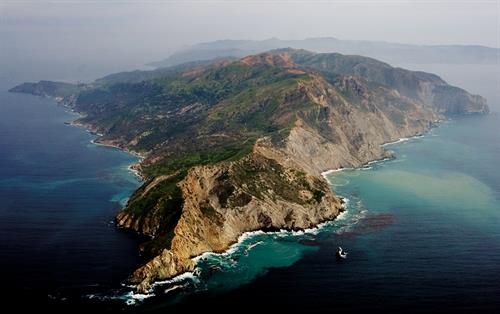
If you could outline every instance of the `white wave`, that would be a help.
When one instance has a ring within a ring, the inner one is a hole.
[[[157,281],[151,284],[151,286],[146,293],[134,293],[136,286],[134,285],[127,285],[121,284],[123,286],[134,289],[119,297],[108,297],[114,299],[124,299],[127,305],[134,305],[138,303],[136,302],[141,302],[145,299],[155,296],[153,292],[156,287],[163,285],[176,283],[181,282],[185,280],[191,280],[195,279],[195,275],[191,272],[186,272],[173,278],[167,280],[161,281]],[[165,293],[178,288],[181,286],[183,287],[186,285],[174,285],[174,286],[165,290]]]
[[[257,246],[265,242],[261,241],[257,241],[259,242],[253,243],[251,244],[246,247],[245,252],[246,253],[247,253],[252,249]]]
[[[422,134],[417,134],[417,135],[410,137],[404,137],[392,142],[385,143],[380,146],[384,147],[390,145],[396,144],[412,140],[412,139],[421,138],[422,138],[426,135]]]
[[[239,236],[237,242],[230,246],[226,251],[221,253],[207,252],[201,254],[193,258],[192,259],[195,264],[210,257],[215,257],[230,258],[234,253],[238,252],[240,248],[244,248],[244,252],[247,252],[258,245],[263,244],[265,241],[260,241],[248,243],[256,237],[265,235],[282,237],[287,236],[302,236],[308,234],[316,234],[329,225],[338,220],[342,220],[346,219],[348,211],[346,208],[349,202],[349,198],[341,197],[344,201],[343,206],[344,210],[333,220],[321,223],[314,227],[301,230],[287,230],[283,229],[278,231],[267,232],[260,230],[246,232]],[[153,282],[149,291],[153,291],[155,287],[163,285],[177,283],[189,279],[196,280],[199,274],[192,272],[187,272],[168,280]],[[175,289],[179,289],[183,285],[174,285],[174,286],[165,290],[166,293]],[[152,294],[147,294],[144,296],[149,296]]]
[[[339,214],[336,219],[337,221],[341,221],[346,219],[348,214],[348,210],[345,210]]]
[[[282,229],[278,231],[265,232],[261,230],[246,232],[239,237],[237,242],[230,246],[230,248],[224,252],[221,253],[209,252],[202,253],[202,254],[191,259],[196,263],[212,256],[227,257],[237,252],[239,248],[243,247],[246,241],[252,239],[257,236],[265,235],[282,237],[287,236],[300,236],[308,234],[316,234],[320,231],[326,226],[330,225],[340,217],[343,218],[346,211],[345,210],[337,216],[334,220],[327,221],[319,224],[314,227],[298,230],[290,230]],[[263,242],[259,241],[258,244]]]
[[[322,172],[321,174],[327,181],[330,185],[339,186],[343,186],[346,184],[340,184],[332,182],[329,178],[328,175],[333,173],[342,171],[347,170],[371,170],[374,168],[370,166],[377,163],[385,162],[394,159],[390,157],[386,157],[386,158],[375,160],[370,161],[361,166],[356,168],[348,167],[343,168],[343,167]],[[393,142],[391,143],[387,143],[382,145],[382,146],[396,143],[397,142]],[[405,138],[405,140],[409,140],[407,139]]]
[[[340,169],[335,169],[326,171],[321,173],[322,177],[328,182],[328,184],[332,185],[332,181],[329,179],[328,175],[335,172],[340,171],[341,171],[342,168],[338,168]]]
[[[175,285],[171,287],[164,290],[165,295],[166,294],[170,292],[175,290],[184,288],[186,286],[184,285]]]
[[[152,284],[151,285],[151,290],[156,287],[160,285],[170,284],[175,283],[181,282],[187,280],[192,280],[196,278],[196,277],[193,272],[187,272],[183,273],[170,279],[161,281],[157,281]]]
[[[322,176],[324,177],[329,174],[341,171],[345,169],[346,168],[341,167],[340,168],[328,170],[321,173]]]
[[[382,144],[381,146],[383,147],[395,144],[401,143],[409,140],[411,138],[402,137],[404,138],[401,138],[395,141]]]
[[[247,250],[249,250],[257,246],[258,245],[263,243],[263,241],[259,241],[257,242],[252,244],[247,247]]]
[[[388,157],[385,158],[376,160],[374,160],[370,161],[363,166],[366,167],[367,167],[371,165],[385,162],[390,160],[394,158]]]
[[[337,227],[333,232],[338,235],[351,231],[354,226],[358,223],[365,218],[368,211],[365,209],[362,210],[349,216],[349,219],[347,219],[347,212],[345,217],[346,218],[339,221],[343,222],[347,222],[346,223],[339,226],[335,226]]]
[[[127,169],[140,179],[143,180],[143,178],[138,170],[137,170],[132,167],[136,164],[132,164],[127,167]]]
[[[348,206],[349,202],[350,204],[350,199],[349,199],[346,197],[339,196],[340,198],[343,202],[343,203],[342,207],[346,210]],[[337,218],[338,220],[338,217]]]
[[[135,293],[131,291],[123,296],[127,305],[135,305],[138,303],[136,302],[141,302],[148,298],[155,296],[155,294],[153,293],[144,294],[142,293]]]
[[[130,292],[111,295],[106,295],[90,294],[83,296],[89,299],[96,299],[101,301],[118,300],[123,300],[128,305],[135,305],[139,302],[141,302],[148,298],[155,296],[155,294],[153,293],[135,293],[134,290],[128,291]],[[135,289],[135,286],[126,286],[129,287],[134,287]]]
[[[265,234],[267,233],[261,230],[256,230],[258,231],[252,231],[246,232],[239,236],[237,242],[230,246],[226,251],[221,253],[209,252],[202,253],[202,254],[191,259],[196,263],[197,263],[201,260],[207,259],[208,257],[213,256],[217,256],[226,257],[233,254],[242,246],[244,242],[256,236]]]
[[[83,296],[85,298],[92,299],[96,299],[102,301],[113,299],[117,299],[120,297],[108,296],[102,296],[95,294],[88,294]]]
[[[340,167],[342,168],[334,169],[322,172],[321,174],[326,181],[331,185],[335,185],[335,183],[331,180],[330,179],[328,175],[333,173],[342,171],[347,170],[354,170],[354,168],[344,168]],[[338,185],[338,184],[335,186],[344,186],[342,185]]]
[[[282,237],[287,236],[302,236],[308,234],[316,234],[326,227],[337,221],[343,221],[347,219],[348,215],[347,207],[350,201],[349,198],[341,197],[344,202],[343,204],[344,210],[333,220],[321,223],[314,227],[301,230],[282,230],[270,232],[265,232],[261,230],[246,232],[241,235],[236,243],[232,245],[229,249],[222,253],[206,252],[192,259],[195,263],[213,256],[214,257],[230,258],[233,261],[231,256],[235,253],[239,251],[240,248],[244,248],[244,252],[246,253],[255,247],[264,243],[264,241],[251,242],[256,237],[265,235]],[[178,283],[187,280],[196,280],[200,273],[194,272],[187,272],[168,280],[154,282],[148,292],[144,294],[129,292],[121,298],[126,300],[126,304],[133,305],[155,295],[152,291],[157,287],[163,285],[174,284],[164,290],[164,293],[168,293],[175,290],[185,288],[187,284],[175,284]],[[126,285],[126,287],[135,288],[135,286]]]

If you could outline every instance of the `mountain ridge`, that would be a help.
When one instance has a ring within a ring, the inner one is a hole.
[[[181,48],[162,61],[152,62],[148,65],[160,68],[196,60],[209,60],[214,58],[229,57],[241,58],[247,55],[256,54],[283,47],[290,47],[296,49],[304,49],[321,53],[337,52],[342,54],[368,56],[373,58],[391,63],[460,63],[483,64],[496,64],[500,55],[500,49],[478,45],[421,45],[397,43],[378,41],[356,40],[346,40],[330,37],[322,37],[320,38],[309,38],[298,40],[284,40],[276,38],[261,40],[221,40],[210,42],[204,42]]]

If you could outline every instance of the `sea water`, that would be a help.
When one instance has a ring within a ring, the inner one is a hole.
[[[141,184],[133,173],[127,170],[128,165],[136,162],[138,158],[115,149],[91,144],[95,136],[80,128],[64,124],[79,117],[49,100],[27,95],[9,93],[2,91],[0,95],[0,270],[2,281],[1,290],[4,301],[14,301],[22,305],[25,300],[41,305],[54,300],[67,299],[100,287],[109,287],[122,280],[141,262],[137,248],[141,239],[132,234],[118,230],[113,223],[114,216],[123,205],[132,192]]]

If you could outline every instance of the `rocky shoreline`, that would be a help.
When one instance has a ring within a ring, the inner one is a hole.
[[[222,253],[238,242],[238,238],[243,234],[260,230],[271,232],[281,230],[297,231],[315,227],[322,223],[333,220],[344,210],[344,201],[334,195],[328,185],[324,195],[332,195],[332,202],[328,207],[335,208],[330,214],[322,216],[313,222],[291,227],[287,225],[267,225],[257,224],[252,228],[248,228],[250,217],[235,219],[239,221],[245,221],[246,227],[235,233],[233,237],[221,243],[215,247],[192,246],[193,242],[203,242],[204,237],[186,242],[178,242],[172,243],[172,249],[163,251],[149,262],[132,274],[130,282],[137,285],[137,291],[145,293],[150,290],[152,283],[159,278],[173,278],[185,272],[193,271],[196,266],[196,258],[208,252]],[[124,212],[117,215],[118,225],[128,229],[134,229],[143,234],[153,234],[156,232],[137,229],[139,225],[142,226],[151,224],[151,221],[141,223]],[[350,168],[364,167],[370,163],[394,157],[393,152],[385,149],[377,152],[381,154],[374,154],[375,158],[371,159],[361,159],[358,164]],[[286,157],[281,152],[277,152],[267,146],[262,147],[257,144],[253,151],[261,152],[265,155],[277,159],[282,158],[283,164],[287,164]],[[190,230],[191,225],[203,225],[203,221],[198,220],[189,215],[188,222],[180,221],[175,230],[181,234],[182,229]],[[427,127],[405,134],[405,137],[417,136],[427,131]],[[196,180],[181,183],[184,188],[196,185]],[[272,208],[271,212],[283,215],[284,211],[279,208]],[[318,171],[324,183],[328,182],[324,175],[327,171]],[[186,196],[192,196],[195,192],[189,189],[184,191]],[[203,177],[203,170],[199,172],[191,177]],[[278,221],[284,217],[273,216],[271,221]],[[265,208],[268,204],[260,203],[258,207]],[[387,142],[395,142],[401,138],[394,138]],[[345,167],[340,167],[336,169],[345,169]],[[208,177],[215,177],[212,173]],[[208,186],[204,190],[211,190]],[[185,258],[177,258],[181,255]],[[253,211],[246,209],[242,211]],[[383,143],[378,146],[383,147]],[[315,173],[313,177],[319,175]]]
[[[97,136],[96,138],[91,140],[91,143],[95,145],[104,146],[113,148],[118,149],[124,152],[132,155],[140,159],[138,162],[130,165],[127,169],[135,175],[143,182],[147,179],[142,173],[141,170],[141,163],[148,155],[138,152],[129,149],[123,145],[116,144],[111,141],[102,140],[103,134],[98,132],[98,128],[90,124],[79,123],[81,122],[77,121],[85,116],[85,114],[74,110],[71,104],[73,100],[69,101],[65,98],[60,97],[56,97],[45,95],[39,97],[43,97],[48,98],[53,100],[59,105],[65,108],[74,114],[78,115],[78,118],[64,123],[68,125],[84,129],[91,134]]]
[[[268,232],[291,231],[297,231],[317,228],[322,224],[335,219],[345,210],[345,200],[338,198],[340,201],[340,206],[337,213],[318,221],[313,224],[304,226],[299,228],[275,227],[266,227],[248,230],[241,233],[236,240],[226,243],[217,250],[205,251],[190,257],[183,261],[175,258],[172,252],[165,250],[158,256],[132,274],[132,277],[127,280],[130,283],[136,284],[136,290],[142,293],[146,293],[151,290],[151,285],[154,281],[150,280],[150,274],[158,271],[155,269],[169,269],[170,273],[164,276],[171,279],[194,270],[196,266],[196,261],[204,255],[202,254],[211,253],[221,254],[228,251],[234,245],[238,245],[240,238],[248,234],[259,231]],[[147,156],[134,152],[115,144],[106,142],[98,142],[98,139],[91,142],[94,144],[116,148],[140,158],[139,162],[129,166],[130,170],[139,176],[144,183],[147,179],[141,172],[141,163]],[[346,168],[342,167],[321,172],[321,175],[327,183],[329,181],[325,176],[329,173],[346,169],[350,169],[363,168],[371,163],[386,160],[394,157],[393,152],[385,149],[380,157],[370,160],[363,161],[358,167],[352,167]],[[116,217],[117,226],[126,229],[134,229],[132,224],[137,222],[122,211]],[[381,147],[399,142],[403,139],[409,139],[421,135],[430,129],[424,129],[406,137],[396,139],[380,145]],[[91,126],[77,123],[70,124],[77,127],[82,127],[95,134],[95,128]],[[144,278],[140,282],[134,278]],[[143,231],[138,234],[149,234]],[[150,232],[150,235],[154,237],[154,232]]]

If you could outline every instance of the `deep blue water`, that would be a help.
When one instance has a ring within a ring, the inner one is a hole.
[[[140,261],[137,249],[139,237],[116,229],[112,222],[115,214],[126,199],[140,183],[126,167],[138,159],[112,148],[94,145],[89,142],[95,137],[84,130],[63,123],[77,118],[50,100],[25,95],[0,92],[0,267],[3,296],[15,297],[46,301],[49,295],[55,297],[76,291],[85,291],[86,287],[108,286],[124,278]]]
[[[0,269],[3,282],[2,295],[19,304],[51,305],[56,308],[83,309],[165,312],[188,308],[214,308],[233,312],[239,308],[260,310],[278,307],[284,310],[316,310],[320,312],[357,312],[376,309],[388,312],[496,312],[500,307],[500,121],[499,115],[457,117],[435,129],[425,136],[387,147],[396,152],[396,159],[371,165],[365,169],[337,172],[327,176],[335,192],[349,200],[346,212],[341,218],[318,229],[303,233],[257,234],[247,237],[228,254],[207,256],[199,263],[201,277],[188,276],[156,286],[152,294],[143,301],[131,297],[129,288],[120,286],[120,282],[141,262],[137,247],[141,240],[135,235],[116,229],[112,222],[115,213],[140,182],[126,168],[137,159],[118,150],[90,144],[94,136],[81,129],[63,124],[76,117],[48,99],[2,92],[0,97]],[[349,252],[348,259],[339,263],[335,257],[335,248],[340,245]]]

